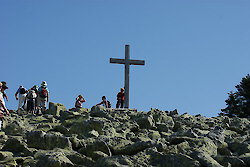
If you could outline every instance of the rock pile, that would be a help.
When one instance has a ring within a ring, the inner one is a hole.
[[[209,118],[199,115],[194,116],[187,114],[179,115],[177,111],[173,111],[169,112],[156,109],[152,109],[148,112],[138,112],[134,110],[123,109],[119,110],[113,109],[106,109],[101,106],[94,106],[89,110],[83,108],[77,112],[67,111],[63,105],[55,103],[51,103],[49,109],[45,115],[35,117],[28,114],[18,114],[12,113],[10,117],[6,117],[5,124],[0,134],[0,166],[49,167],[90,167],[94,166],[99,167],[121,167],[130,166],[135,167],[139,166],[176,167],[245,167],[250,166],[250,119],[218,117]]]

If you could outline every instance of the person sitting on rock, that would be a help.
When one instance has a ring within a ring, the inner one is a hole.
[[[37,99],[38,107],[40,107],[42,111],[43,115],[46,109],[46,104],[49,100],[49,90],[48,90],[46,81],[43,81],[41,84],[41,85],[38,90],[38,95]]]
[[[96,105],[102,105],[107,108],[111,108],[111,103],[108,101],[107,101],[105,96],[102,97],[102,102],[101,102]]]
[[[82,107],[82,103],[85,102],[86,102],[86,101],[82,95],[80,95],[76,98],[75,107],[77,109],[83,108]]]
[[[124,92],[124,88],[121,88],[119,93],[117,95],[117,101],[116,108],[120,108],[118,107],[123,108],[125,97]]]
[[[3,85],[0,81],[0,128],[1,130],[4,116],[4,113],[5,111],[8,116],[9,114],[9,112],[5,105],[4,99],[2,91],[2,85]]]
[[[35,111],[36,107],[35,109],[36,103],[35,105],[36,101],[37,95],[35,91],[31,89],[28,91],[26,98],[27,100],[27,110],[29,113],[30,111],[32,115],[35,115]]]

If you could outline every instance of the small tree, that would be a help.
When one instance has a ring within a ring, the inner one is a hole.
[[[225,101],[227,105],[227,107],[226,108],[221,110],[223,112],[218,115],[226,115],[230,117],[236,116],[241,117],[250,117],[250,77],[249,73],[246,77],[242,78],[242,79],[239,85],[235,86],[237,90],[236,92],[232,92],[228,93],[229,95],[228,99],[226,100]]]

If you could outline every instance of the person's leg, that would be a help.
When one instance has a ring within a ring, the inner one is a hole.
[[[119,108],[120,103],[118,99],[117,101],[116,108]]]
[[[121,108],[124,108],[124,100],[121,100]]]
[[[3,122],[1,118],[0,119],[0,129],[1,131],[2,127]]]
[[[35,100],[33,98],[30,103],[30,111],[33,116],[34,114],[34,108],[35,104],[34,106]]]
[[[41,110],[41,104],[42,106],[41,97],[39,95],[37,98],[37,113],[35,114],[39,115]]]
[[[19,98],[18,109],[22,108],[22,105],[23,99],[21,95],[19,95]]]
[[[31,110],[31,105],[30,102],[31,104],[30,100],[27,100],[27,112],[29,113]]]
[[[37,98],[35,98],[34,102],[35,100],[34,107],[34,114],[37,113],[38,108],[37,105],[38,107]]]
[[[42,101],[41,102],[42,106],[41,105],[42,109],[42,113],[45,114],[46,106],[46,99],[44,98],[40,100]]]

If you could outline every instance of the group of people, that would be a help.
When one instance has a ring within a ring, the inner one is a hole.
[[[124,88],[121,88],[119,93],[117,95],[117,99],[116,108],[123,108],[124,106],[125,95],[124,92]],[[75,106],[76,107],[69,110],[77,110],[81,108],[82,108],[83,101],[84,102],[86,102],[85,98],[81,95],[79,95],[76,99]],[[106,96],[102,96],[102,101],[99,103],[95,105],[102,105],[106,108],[111,108],[111,104],[110,101],[107,100]]]
[[[19,100],[18,106],[18,110],[24,110],[29,112],[33,114],[33,115],[38,114],[40,110],[43,114],[44,113],[46,109],[46,104],[49,100],[49,92],[46,81],[42,81],[40,88],[36,85],[35,85],[31,88],[27,90],[24,86],[20,86],[16,92],[15,95],[16,100]],[[5,106],[4,98],[8,101],[8,97],[4,90],[8,89],[7,84],[7,83],[3,81],[1,82],[0,83],[0,120],[2,114],[3,116],[3,112],[9,113],[8,109]],[[123,108],[124,106],[125,95],[124,94],[124,88],[121,88],[119,93],[117,95],[117,99],[116,108]],[[82,108],[82,104],[86,101],[82,95],[79,95],[76,99],[75,106],[76,107],[70,110]],[[104,95],[101,102],[95,105],[102,105],[107,108],[111,108],[111,104]]]
[[[27,90],[24,86],[20,86],[16,92],[15,95],[16,100],[19,100],[18,106],[18,110],[24,110],[29,112],[33,114],[34,115],[39,114],[40,110],[43,114],[44,113],[46,109],[46,105],[49,100],[49,92],[46,81],[42,81],[40,88],[36,85],[35,85],[31,88]],[[0,128],[1,130],[4,115],[4,111],[9,116],[9,112],[5,105],[5,100],[3,99],[9,100],[7,95],[5,91],[6,90],[8,89],[7,83],[3,81],[1,82],[0,83]],[[117,95],[117,99],[116,108],[123,108],[124,106],[125,95],[124,94],[124,88],[121,88],[119,93]],[[76,107],[70,110],[78,109],[82,108],[82,104],[86,101],[82,95],[79,95],[76,99],[75,106]],[[111,108],[111,103],[107,100],[105,96],[103,96],[101,102],[95,105],[102,105],[107,108]]]
[[[32,113],[33,115],[38,114],[40,110],[43,114],[45,112],[46,108],[46,104],[49,100],[49,90],[48,90],[46,81],[44,81],[40,84],[42,85],[39,87],[36,85],[35,85],[31,88],[28,91],[24,86],[20,86],[16,92],[15,94],[16,100],[19,100],[18,106],[18,110],[25,110]]]

